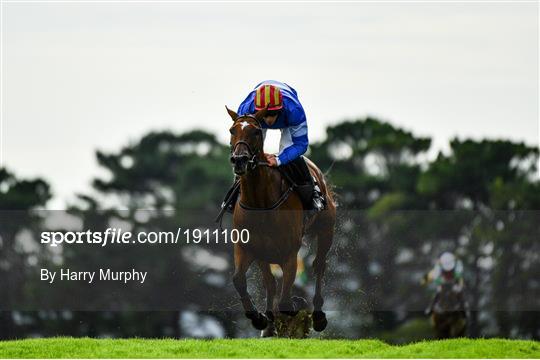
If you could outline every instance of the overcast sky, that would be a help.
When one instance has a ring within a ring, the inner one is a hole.
[[[434,139],[435,148],[442,150],[453,136],[507,138],[538,146],[538,12],[536,3],[358,3],[354,4],[212,3],[44,3],[3,3],[3,70],[2,163],[19,176],[42,176],[52,184],[56,197],[49,207],[62,209],[75,192],[89,192],[91,178],[99,173],[95,158],[95,149],[114,151],[152,130],[170,129],[179,132],[201,127],[215,133],[226,142],[229,120],[223,105],[236,108],[253,86],[263,79],[282,80],[295,87],[307,112],[310,139],[321,140],[326,126],[344,119],[372,115]]]

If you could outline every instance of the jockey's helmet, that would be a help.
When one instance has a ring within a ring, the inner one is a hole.
[[[274,110],[280,110],[283,106],[283,100],[281,92],[279,88],[273,85],[266,85],[262,84],[256,91],[255,100],[255,110],[261,110],[266,108],[271,111]]]
[[[456,259],[454,255],[450,252],[444,252],[440,257],[440,261],[441,267],[444,271],[448,272],[454,270],[454,269],[456,265]]]

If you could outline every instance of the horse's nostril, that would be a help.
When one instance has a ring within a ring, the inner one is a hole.
[[[235,155],[231,156],[230,160],[233,165],[241,165],[249,160],[249,156],[245,155]]]

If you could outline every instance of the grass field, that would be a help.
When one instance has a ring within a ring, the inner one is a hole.
[[[202,340],[170,340],[128,339],[51,338],[9,341],[0,341],[0,358],[367,358],[517,358],[540,358],[540,342],[516,340],[492,339],[460,339],[440,341],[428,341],[400,346],[393,346],[377,340],[319,340],[315,339],[301,340],[273,339]]]

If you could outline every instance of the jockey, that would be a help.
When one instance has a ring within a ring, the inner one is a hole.
[[[306,116],[295,89],[284,83],[271,80],[261,82],[255,87],[240,105],[237,112],[239,116],[249,114],[253,114],[260,110],[267,109],[267,113],[261,124],[264,138],[268,129],[277,129],[281,131],[279,154],[264,154],[269,165],[273,167],[279,167],[297,184],[296,189],[306,209],[319,211],[324,209],[325,201],[318,186],[315,182],[302,155],[306,152],[309,144],[307,123]],[[231,189],[227,195],[222,205],[232,212],[237,199],[238,192]]]
[[[450,252],[444,252],[439,258],[431,271],[425,275],[422,281],[423,284],[427,284],[434,283],[437,287],[437,291],[429,306],[425,311],[426,315],[431,314],[435,305],[439,299],[441,288],[443,284],[453,284],[453,291],[460,294],[460,299],[463,309],[467,309],[467,305],[464,299],[463,294],[464,283],[463,276],[463,264],[460,260],[456,258],[454,254]]]

